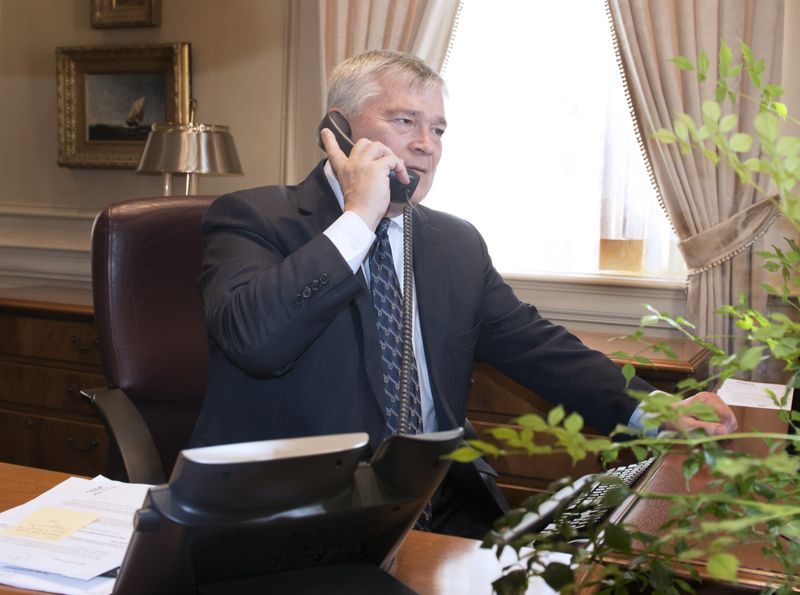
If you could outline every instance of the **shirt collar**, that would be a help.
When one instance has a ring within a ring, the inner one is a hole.
[[[323,169],[325,175],[329,185],[333,192],[341,209],[344,210],[344,200],[342,191],[339,183],[334,174],[329,160],[326,160]]]

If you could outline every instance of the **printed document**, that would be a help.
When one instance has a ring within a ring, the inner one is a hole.
[[[64,595],[111,595],[116,579],[112,577],[100,576],[87,581],[65,577],[61,575],[46,573],[9,566],[0,563],[0,584],[7,585],[14,587]]]
[[[786,385],[765,383],[741,380],[729,378],[725,380],[721,387],[717,391],[718,395],[729,405],[768,409],[779,409],[768,393],[768,390],[772,391],[778,398],[782,398],[786,389]],[[792,403],[792,393],[790,392],[784,409],[790,410]]]
[[[0,514],[0,573],[0,577],[14,567],[84,580],[92,579],[119,567],[132,535],[134,514],[141,506],[150,486],[142,484],[127,484],[99,476],[91,480],[72,477],[32,500]]]

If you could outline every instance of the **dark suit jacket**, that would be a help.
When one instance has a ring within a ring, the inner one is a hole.
[[[323,232],[342,213],[320,164],[301,185],[285,187],[263,187],[222,196],[211,205],[203,223],[205,246],[200,287],[203,293],[210,346],[210,375],[208,391],[192,440],[197,445],[358,431],[368,431],[373,449],[384,435],[383,386],[374,310],[364,276],[353,272]],[[456,217],[419,206],[413,213],[414,272],[422,333],[439,430],[464,426],[473,361],[484,361],[546,398],[582,415],[587,422],[603,432],[628,421],[636,403],[626,395],[620,368],[598,352],[590,350],[566,330],[543,319],[534,307],[521,302],[493,267],[482,237],[472,225]],[[651,389],[642,382],[637,388]]]

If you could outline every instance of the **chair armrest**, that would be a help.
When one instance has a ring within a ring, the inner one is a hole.
[[[136,407],[121,389],[103,387],[95,389],[83,389],[80,394],[92,403],[98,411],[119,450],[128,481],[132,483],[163,484],[166,480],[161,460],[151,433]]]

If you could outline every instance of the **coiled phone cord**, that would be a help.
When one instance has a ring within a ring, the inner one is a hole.
[[[405,205],[403,213],[403,223],[404,227],[403,236],[403,270],[402,331],[401,365],[399,383],[398,429],[398,433],[408,434],[410,430],[409,414],[410,408],[410,389],[413,359],[413,287],[412,206],[410,202]]]

